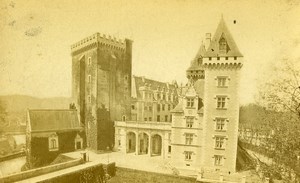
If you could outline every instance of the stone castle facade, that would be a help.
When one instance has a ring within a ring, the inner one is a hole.
[[[238,135],[239,113],[239,97],[238,93],[239,83],[239,75],[243,61],[243,57],[235,43],[223,19],[222,19],[219,24],[213,38],[210,38],[211,34],[206,34],[207,47],[203,43],[187,71],[187,75],[189,82],[186,93],[181,97],[179,105],[175,108],[172,123],[172,150],[175,150],[172,154],[172,161],[176,167],[190,167],[197,168],[202,167],[206,169],[214,170],[229,171],[234,172],[236,167],[236,160]]]
[[[239,97],[238,92],[240,75],[240,70],[243,64],[243,56],[240,52],[227,27],[226,24],[222,18],[212,39],[210,33],[206,34],[206,45],[202,44],[195,58],[194,58],[186,72],[189,81],[186,87],[182,88],[179,94],[179,101],[175,108],[171,110],[172,118],[172,122],[164,122],[140,120],[132,121],[115,121],[115,129],[116,127],[115,135],[116,139],[115,148],[125,153],[146,154],[150,156],[156,155],[160,155],[164,158],[170,158],[173,166],[180,169],[185,169],[198,170],[202,169],[212,171],[235,172],[236,164],[238,134],[239,112]]]
[[[206,33],[206,44],[201,45],[198,52],[186,72],[188,83],[185,87],[179,88],[176,83],[169,84],[135,76],[131,77],[132,58],[132,41],[127,39],[119,41],[97,33],[71,46],[72,53],[73,99],[80,116],[80,122],[84,124],[87,137],[87,146],[95,150],[104,150],[108,147],[126,153],[133,153],[137,155],[146,154],[150,156],[159,156],[170,159],[173,166],[180,169],[188,169],[197,170],[201,169],[228,172],[235,172],[236,164],[239,112],[239,97],[238,93],[240,73],[243,63],[243,57],[225,23],[222,17],[213,38],[210,33]]]
[[[176,82],[170,83],[166,83],[153,80],[144,77],[133,76],[132,81],[131,112],[131,120],[136,121],[147,121],[152,122],[150,121],[165,122],[171,122],[172,118],[171,114],[171,110],[177,105],[178,101],[178,95],[177,93],[178,87]]]
[[[87,146],[95,150],[105,150],[113,147],[114,141],[114,121],[124,118],[130,119],[131,108],[130,101],[131,93],[132,45],[132,41],[128,39],[122,40],[117,40],[109,36],[103,35],[96,33],[76,43],[71,46],[72,64],[72,98],[79,113],[81,123],[84,124],[87,138]]]

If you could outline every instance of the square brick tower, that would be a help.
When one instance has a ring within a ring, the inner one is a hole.
[[[130,119],[130,108],[132,64],[132,41],[128,39],[122,40],[117,40],[108,36],[97,33],[76,43],[71,46],[72,64],[72,98],[78,111],[80,121],[85,127],[88,147],[94,150],[106,150],[109,146],[110,150],[114,145],[114,121]]]

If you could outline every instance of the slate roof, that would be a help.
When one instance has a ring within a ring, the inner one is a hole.
[[[237,57],[241,57],[243,56],[240,52],[230,32],[229,31],[223,18],[222,18],[213,37],[209,46],[207,50],[204,55],[204,57],[222,57],[227,56],[232,57],[236,56]],[[221,37],[224,37],[227,42],[227,52],[225,53],[220,53],[219,48],[219,42]]]
[[[190,71],[188,70],[204,70],[202,63],[199,63],[198,59],[200,58],[201,60],[204,55],[206,51],[205,49],[205,45],[202,43],[195,57],[191,62],[190,67],[186,70]]]
[[[158,90],[156,89],[160,88],[160,92],[164,87],[165,89],[166,90],[171,89],[175,91],[176,94],[177,87],[176,84],[170,84],[163,82],[153,80],[145,78],[146,77],[132,76],[132,96],[130,97],[137,98],[142,98],[141,94],[139,90],[139,88],[146,85],[147,83],[147,86],[150,86],[150,89],[153,90]]]
[[[74,130],[79,130],[83,129],[79,122],[77,114],[77,110],[67,109],[36,109],[38,110],[33,109],[29,109],[28,112],[28,121],[30,124],[30,128],[31,132],[55,131]]]
[[[178,103],[174,109],[170,111],[173,113],[182,113],[183,111],[183,103],[182,98],[180,98]]]

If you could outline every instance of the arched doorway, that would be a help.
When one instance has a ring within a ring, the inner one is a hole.
[[[148,154],[149,137],[146,133],[141,133],[140,135],[139,133],[139,149],[138,154]]]
[[[159,156],[161,155],[162,143],[162,137],[160,135],[156,134],[152,136],[152,142],[151,155],[155,156],[155,155]]]
[[[132,132],[128,132],[130,133],[127,133],[126,140],[127,138],[126,148],[126,152],[129,153],[135,152],[136,148],[136,134]]]

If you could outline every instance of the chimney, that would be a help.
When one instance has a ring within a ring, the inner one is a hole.
[[[207,50],[210,44],[211,40],[211,33],[206,33],[205,46],[206,51]]]

